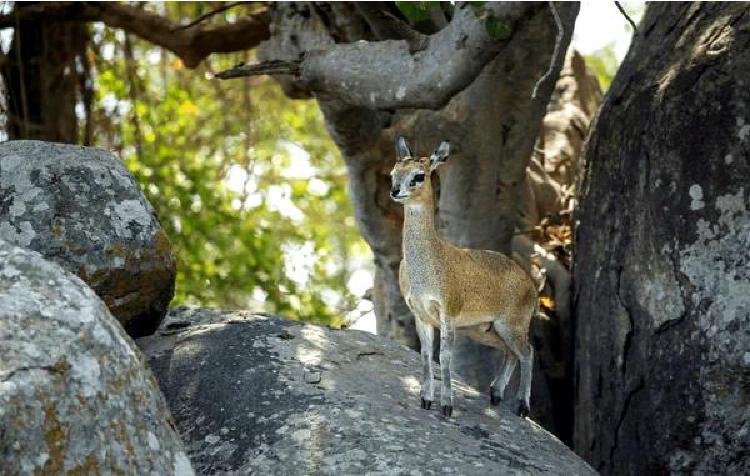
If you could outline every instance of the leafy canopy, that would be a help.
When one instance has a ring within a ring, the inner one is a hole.
[[[210,79],[210,72],[228,68],[239,61],[251,61],[247,53],[211,57],[195,70],[185,70],[179,58],[149,43],[94,24],[94,39],[89,58],[95,69],[95,97],[92,121],[96,145],[118,152],[139,181],[175,247],[178,263],[175,303],[230,308],[258,308],[299,318],[339,324],[344,309],[353,307],[354,298],[347,289],[352,258],[369,252],[357,232],[347,194],[345,167],[325,129],[323,119],[314,101],[288,100],[273,81],[259,78],[222,82]],[[168,3],[155,4],[168,15],[185,23],[211,9],[209,5]]]

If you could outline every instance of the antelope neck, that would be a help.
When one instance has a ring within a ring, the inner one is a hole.
[[[428,178],[424,184],[422,193],[428,197],[426,200],[412,203],[405,203],[404,210],[403,243],[405,248],[407,241],[421,242],[435,240],[438,238],[434,222],[434,208],[431,185]]]

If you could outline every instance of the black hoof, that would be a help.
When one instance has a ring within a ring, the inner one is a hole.
[[[520,400],[518,404],[517,415],[521,417],[526,417],[529,415],[530,411],[529,407],[524,400]]]
[[[426,400],[423,398],[421,398],[421,408],[427,410],[431,409],[432,401]]]
[[[494,387],[490,387],[490,402],[492,406],[496,406],[499,405],[502,399],[500,396],[496,396],[494,392]]]
[[[442,415],[446,417],[452,417],[453,407],[449,405],[447,406],[443,406],[441,407],[441,411]]]

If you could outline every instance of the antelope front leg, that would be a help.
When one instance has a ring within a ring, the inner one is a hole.
[[[441,326],[440,330],[441,334],[440,352],[441,378],[442,387],[441,388],[441,411],[444,416],[449,417],[452,415],[453,407],[453,398],[451,384],[451,368],[452,352],[455,335],[455,324],[447,319],[445,315],[441,315]]]
[[[422,363],[423,367],[421,391],[421,408],[429,410],[434,399],[434,394],[433,361],[432,363],[433,352],[434,328],[418,317],[415,320],[417,331],[420,341]]]

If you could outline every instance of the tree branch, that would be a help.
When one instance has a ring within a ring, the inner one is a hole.
[[[547,5],[535,3],[507,2],[487,2],[480,17],[467,3],[457,8],[453,19],[445,28],[431,36],[427,48],[414,54],[409,51],[409,42],[405,40],[393,40],[336,44],[323,51],[307,51],[299,66],[299,80],[320,96],[329,96],[353,106],[382,110],[415,108],[440,109],[456,94],[469,85],[489,61],[502,51],[519,23],[532,16]],[[225,77],[237,77],[243,75],[223,73]],[[262,74],[252,70],[252,74]]]
[[[270,37],[269,18],[266,10],[239,18],[235,23],[220,25],[195,25],[188,28],[183,28],[163,16],[134,7],[128,4],[116,2],[56,2],[54,3],[41,3],[21,10],[21,21],[34,18],[52,18],[64,21],[100,21],[113,28],[119,28],[166,49],[180,57],[186,66],[192,68],[196,66],[210,54],[240,51],[252,48]],[[0,15],[0,29],[14,27],[13,13],[6,15]]]
[[[536,99],[539,87],[552,73],[556,65],[556,61],[559,55],[559,49],[563,40],[564,28],[556,7],[553,1],[549,1],[548,4],[554,18],[557,29],[557,33],[553,52],[549,66],[544,75],[536,82],[532,92],[532,99]]]
[[[624,9],[619,1],[615,1],[614,3],[621,14],[622,14],[632,27],[633,31],[637,33],[637,27],[635,23]]]
[[[274,60],[251,65],[240,64],[228,70],[217,73],[215,77],[221,79],[228,79],[240,77],[263,75],[281,75],[286,74],[299,75],[301,61],[291,61]]]

